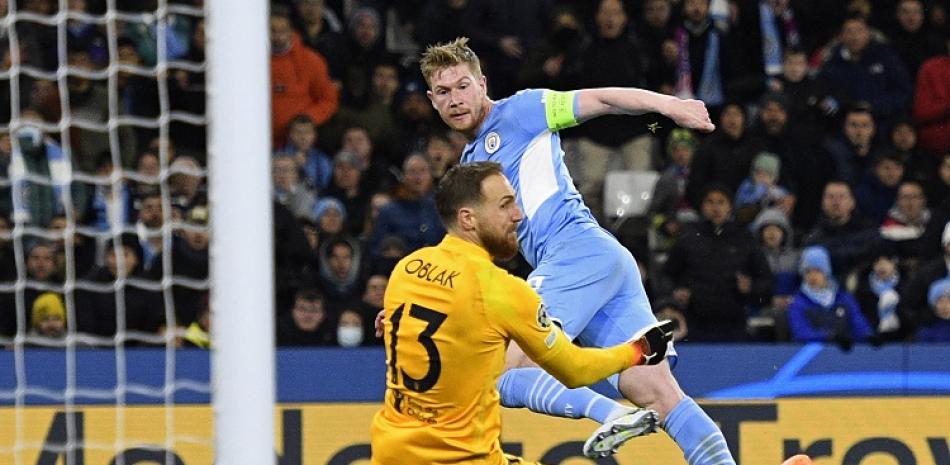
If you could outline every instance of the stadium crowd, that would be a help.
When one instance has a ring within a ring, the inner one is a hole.
[[[273,0],[270,17],[276,308],[276,342],[286,346],[381,345],[372,328],[393,265],[410,251],[439,242],[444,232],[434,206],[432,190],[446,169],[459,160],[467,140],[447,130],[427,98],[416,60],[423,47],[465,35],[480,55],[492,98],[503,98],[523,88],[575,89],[610,86],[638,87],[704,101],[714,117],[716,132],[700,136],[655,115],[604,117],[561,133],[574,180],[596,217],[613,231],[636,255],[655,311],[678,321],[677,338],[687,341],[828,341],[847,349],[856,342],[950,341],[950,59],[946,0],[516,0]],[[133,15],[116,21],[114,40],[97,17],[105,12],[105,0],[70,0],[66,28],[38,20],[58,14],[58,1],[24,0],[14,13],[0,0],[3,14],[16,14],[13,28],[0,30],[4,74],[0,79],[0,275],[0,336],[31,334],[30,343],[52,344],[68,330],[83,334],[91,344],[164,344],[163,331],[176,326],[180,344],[208,348],[208,220],[205,136],[205,75],[203,65],[206,39],[200,0],[173,0],[166,21],[156,21],[156,0],[116,0],[118,9]],[[637,221],[618,223],[603,207],[605,177],[610,170],[654,171],[659,174],[647,213]],[[527,265],[516,257],[505,268],[524,277]],[[66,64],[70,70],[60,83],[52,73]],[[160,58],[170,63],[167,72],[155,72]],[[243,154],[215,154],[237,163]],[[65,35],[66,52],[59,54],[60,34]],[[176,115],[162,126],[159,115]]]

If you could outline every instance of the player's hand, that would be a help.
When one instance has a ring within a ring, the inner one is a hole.
[[[695,129],[704,132],[712,132],[716,126],[712,123],[704,102],[692,99],[686,100],[674,99],[663,114],[671,119],[679,126],[690,129]]]
[[[374,322],[375,334],[376,337],[383,337],[383,330],[384,318],[385,310],[380,310],[377,315]]]
[[[642,355],[636,365],[655,365],[660,363],[666,356],[669,344],[673,337],[674,322],[670,320],[664,320],[645,328],[636,334],[630,342],[639,350]]]

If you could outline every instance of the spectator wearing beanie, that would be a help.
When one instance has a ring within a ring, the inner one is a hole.
[[[898,311],[903,314],[914,327],[930,324],[934,319],[934,314],[931,310],[926,299],[931,285],[935,282],[948,277],[948,270],[950,270],[950,221],[944,227],[941,240],[942,248],[942,254],[921,265],[900,292],[903,297],[898,307]]]
[[[830,257],[826,248],[814,246],[803,250],[799,272],[802,278],[802,283],[798,293],[794,296],[787,313],[792,340],[799,342],[835,342],[845,350],[849,350],[855,341],[866,341],[873,333],[868,323],[862,314],[854,297],[844,289],[840,288],[833,276]]]
[[[789,192],[777,184],[780,175],[781,163],[779,156],[769,152],[760,152],[753,161],[750,174],[740,185],[736,195],[736,201],[737,221],[743,224],[749,224],[761,210],[768,208],[779,208],[789,212],[792,206],[787,203],[792,201]]]
[[[61,339],[64,337],[66,328],[66,312],[62,297],[55,293],[49,292],[45,292],[37,297],[33,303],[31,311],[32,321],[31,335],[52,339]]]
[[[928,303],[934,314],[934,321],[919,330],[916,341],[921,342],[940,342],[945,343],[950,342],[950,279],[946,278],[932,283],[928,290]]]

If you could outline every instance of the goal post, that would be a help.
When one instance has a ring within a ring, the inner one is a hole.
[[[212,237],[210,255],[212,326],[212,389],[213,394],[215,463],[231,465],[273,464],[275,460],[274,443],[275,355],[274,342],[273,243],[270,174],[270,113],[269,12],[267,0],[209,0],[206,6],[208,37],[209,195]]]

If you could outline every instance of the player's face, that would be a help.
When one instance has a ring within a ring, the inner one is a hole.
[[[445,123],[452,129],[473,138],[485,116],[486,82],[484,76],[476,77],[465,63],[437,70],[430,78],[430,90],[427,95]]]
[[[523,214],[515,199],[515,192],[506,178],[499,175],[494,175],[483,180],[482,185],[483,202],[476,210],[476,232],[482,244],[493,258],[503,260],[511,259],[518,252],[517,231],[517,226],[523,218]]]

